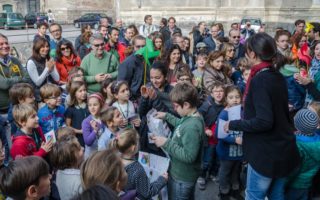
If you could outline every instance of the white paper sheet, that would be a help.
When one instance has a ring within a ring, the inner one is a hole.
[[[238,120],[241,119],[241,105],[236,105],[238,106],[234,106],[227,109],[228,113],[228,120],[230,121],[234,120]]]
[[[218,127],[218,138],[221,139],[222,139],[228,136],[228,133],[224,131],[224,126],[227,122],[227,121],[220,119],[219,118]]]

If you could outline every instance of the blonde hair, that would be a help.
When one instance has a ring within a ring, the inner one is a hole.
[[[44,85],[40,88],[40,95],[42,99],[43,100],[47,99],[53,96],[60,96],[61,94],[61,90],[58,86],[54,84],[49,83]]]
[[[34,96],[34,91],[33,86],[27,83],[16,83],[10,88],[9,92],[9,96],[12,104],[15,105],[20,103],[18,102],[24,100],[29,97]]]
[[[136,130],[132,128],[126,128],[122,130],[116,138],[114,138],[110,144],[110,146],[116,149],[121,153],[126,153],[131,146],[135,145],[137,146],[139,142],[139,136]]]
[[[26,104],[16,104],[18,105],[14,105],[13,110],[13,117],[18,126],[22,127],[21,126],[20,124],[27,121],[30,116],[37,113],[35,109],[32,105]]]
[[[83,188],[86,189],[97,184],[102,184],[109,187],[115,191],[125,186],[127,182],[127,175],[124,166],[120,157],[114,149],[110,149],[108,150],[98,151],[94,153],[82,164],[81,169],[81,179]]]

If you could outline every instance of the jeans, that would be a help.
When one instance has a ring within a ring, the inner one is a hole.
[[[169,178],[168,185],[168,195],[170,200],[194,200],[195,182],[188,182],[177,180],[176,180],[170,176]]]
[[[219,189],[222,194],[228,194],[230,191],[230,189],[235,190],[239,190],[240,186],[240,178],[241,166],[242,164],[240,160],[220,160],[219,180]]]
[[[246,200],[264,200],[266,196],[270,200],[284,200],[284,196],[285,178],[280,178],[274,179],[267,177],[264,176],[260,174],[253,169],[250,164],[248,166],[247,177]]]
[[[203,148],[202,165],[202,172],[200,176],[203,178],[206,178],[207,172],[209,172],[209,175],[213,175],[216,176],[219,168],[219,164],[217,159],[216,150],[216,145],[209,145],[204,147]]]
[[[309,198],[308,199],[309,190],[307,189],[297,189],[291,188],[286,192],[285,199],[288,200],[308,200]]]

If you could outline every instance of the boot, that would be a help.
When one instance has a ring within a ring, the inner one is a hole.
[[[232,190],[231,192],[231,196],[237,200],[244,200],[244,198],[241,194],[241,190],[239,189],[237,190]]]

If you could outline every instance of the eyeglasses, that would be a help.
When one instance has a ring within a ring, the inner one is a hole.
[[[66,48],[61,48],[60,47],[61,51],[65,51],[66,49],[70,50],[70,47],[64,47]]]
[[[139,49],[145,47],[145,45],[136,45],[135,48]]]
[[[237,50],[233,49],[229,49],[226,51],[231,52],[233,51],[234,52]]]
[[[93,46],[97,47],[95,48],[102,47],[104,46],[104,43],[99,43],[101,44],[94,44]]]
[[[236,38],[240,39],[240,36],[234,36],[231,38],[235,39]]]

